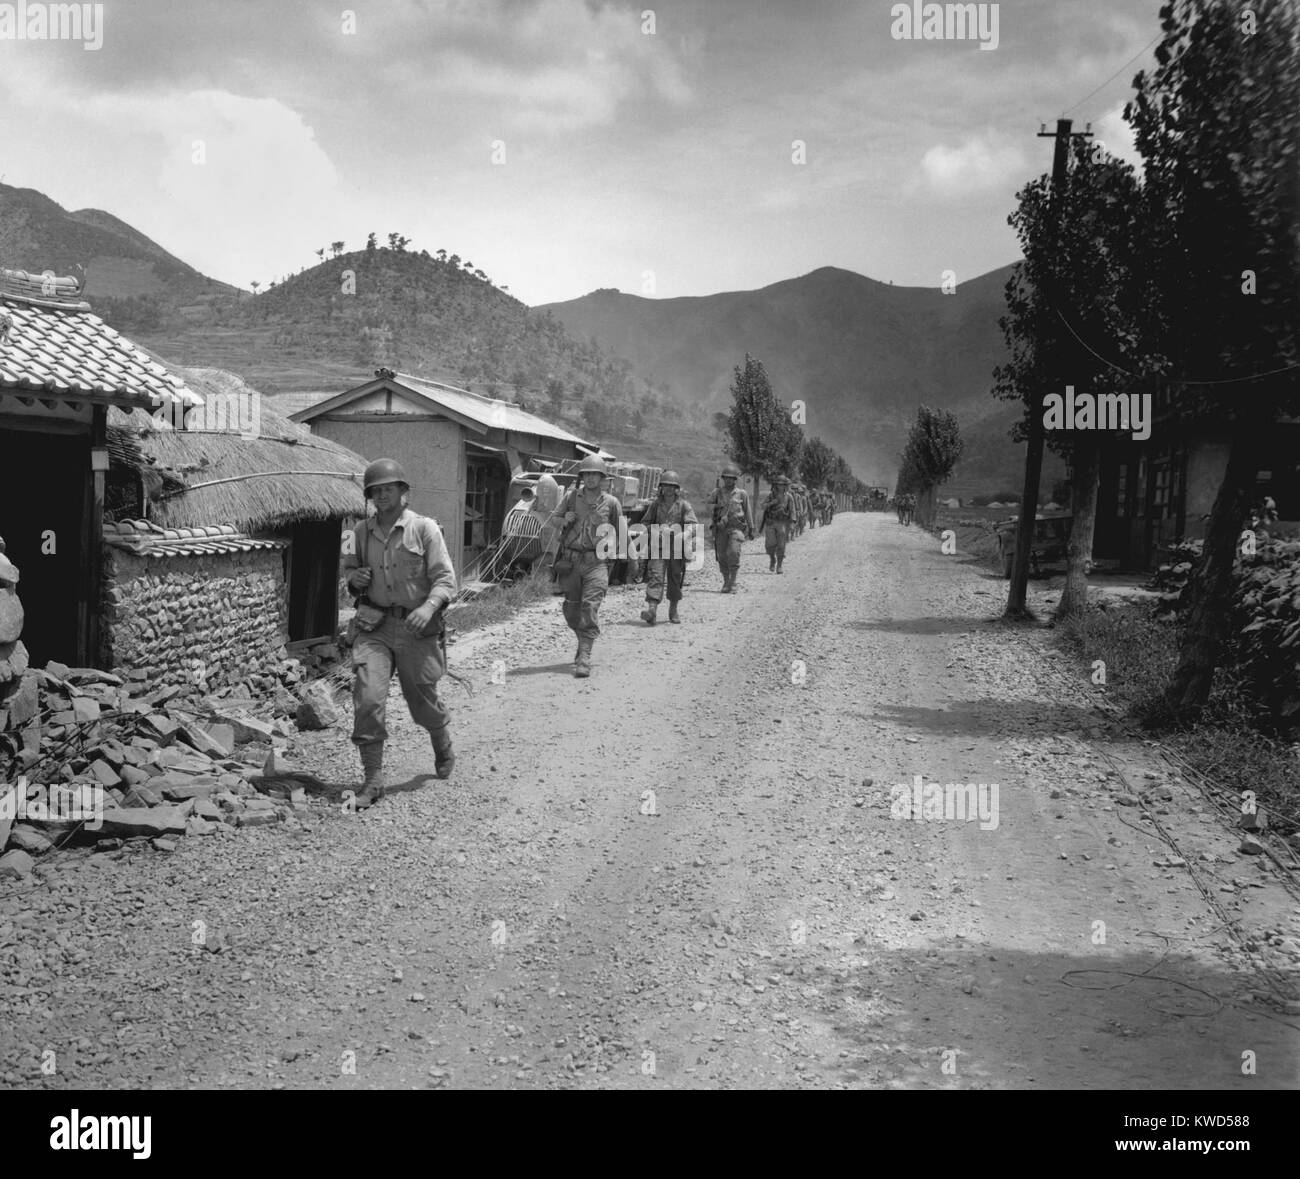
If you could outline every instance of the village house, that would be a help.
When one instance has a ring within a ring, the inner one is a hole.
[[[110,469],[107,516],[103,655],[106,665],[145,668],[152,677],[175,681],[186,674],[215,686],[271,669],[289,651],[332,640],[337,630],[339,564],[344,524],[366,514],[360,481],[365,459],[282,418],[237,376],[217,369],[176,369],[205,404],[175,430],[163,411],[112,412],[109,419]]]
[[[375,378],[334,397],[329,397],[289,414],[292,421],[310,424],[312,432],[374,459],[385,455],[399,461],[411,480],[412,509],[439,521],[456,569],[463,573],[498,539],[506,511],[511,478],[527,469],[544,469],[600,451],[598,447],[513,404],[426,379],[380,369]]]
[[[1156,395],[1154,420],[1150,438],[1136,441],[1124,433],[1109,439],[1102,453],[1093,554],[1095,560],[1113,560],[1123,568],[1152,569],[1159,563],[1163,552],[1178,541],[1202,538],[1228,462],[1229,444],[1220,433],[1193,423],[1181,423],[1171,413],[1167,389]],[[1276,534],[1300,532],[1300,420],[1284,418],[1261,441],[1262,456],[1253,497],[1260,502],[1270,495],[1278,506],[1279,522],[1271,530]]]
[[[21,686],[28,663],[117,668],[160,683],[188,680],[216,689],[283,660],[290,642],[333,638],[337,619],[337,574],[343,523],[366,511],[359,480],[365,459],[280,418],[230,373],[172,368],[120,335],[90,310],[75,279],[0,270],[0,536],[4,543],[6,608],[0,612],[0,709]]]

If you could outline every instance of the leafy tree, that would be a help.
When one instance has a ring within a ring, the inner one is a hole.
[[[547,381],[545,387],[545,393],[550,411],[557,416],[562,413],[564,405],[564,396],[565,390],[563,381],[551,376]]]
[[[913,494],[917,496],[916,521],[925,528],[933,523],[935,489],[948,479],[963,450],[958,424],[951,413],[921,405],[901,457],[897,489],[898,494]]]
[[[338,240],[331,243],[331,250],[334,257],[336,258],[344,251],[345,243],[343,240]]]
[[[804,449],[800,465],[800,471],[803,483],[810,489],[819,489],[826,486],[834,470],[836,454],[828,445],[818,438],[814,438],[808,441]]]
[[[368,234],[365,249],[368,255],[372,255],[376,252],[377,246],[376,235],[373,231]]]
[[[442,262],[446,262],[447,258],[447,251],[444,249],[438,249],[435,254],[437,261]]]
[[[1162,39],[1156,50],[1157,68],[1134,79],[1136,97],[1124,108],[1144,163],[1147,229],[1171,369],[1172,408],[1181,420],[1213,427],[1230,448],[1225,471],[1208,523],[1202,555],[1190,586],[1190,606],[1177,666],[1166,689],[1165,702],[1176,719],[1197,718],[1209,696],[1227,625],[1237,544],[1260,467],[1263,441],[1281,414],[1300,411],[1300,238],[1296,221],[1300,200],[1300,12],[1291,0],[1259,0],[1243,8],[1209,0],[1170,0],[1161,8]]]
[[[731,389],[733,403],[728,416],[728,439],[725,445],[726,452],[737,464],[743,473],[754,478],[756,483],[760,477],[770,480],[774,475],[789,474],[796,467],[802,445],[802,430],[792,422],[790,413],[774,396],[762,363],[746,354],[744,365],[735,367]]]
[[[1025,186],[1008,221],[1017,231],[1023,258],[1006,285],[1006,314],[999,320],[1008,348],[1008,361],[995,370],[994,395],[1022,402],[1026,415],[1016,426],[1021,438],[1029,432],[1028,413],[1040,412],[1043,390],[1062,396],[1070,385],[1078,396],[1126,395],[1152,389],[1152,290],[1141,263],[1144,224],[1139,187],[1132,168],[1084,141],[1074,141],[1064,182],[1054,193],[1045,175]],[[1072,462],[1074,519],[1069,545],[1066,583],[1056,614],[1058,620],[1085,609],[1101,459],[1115,437],[1090,429],[1047,432],[1046,445]],[[1022,612],[1024,586],[1012,583],[1007,610],[1014,617]]]
[[[249,283],[254,294],[256,295],[260,286],[262,285],[260,281],[254,280]]]
[[[325,247],[321,247],[315,251],[316,254],[322,263],[324,260],[324,256],[326,251]]]

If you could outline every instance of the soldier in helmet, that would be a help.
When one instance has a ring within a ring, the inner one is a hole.
[[[709,531],[714,540],[715,552],[724,580],[721,593],[734,593],[739,567],[742,540],[754,538],[754,525],[749,496],[745,490],[736,485],[741,471],[733,464],[728,464],[721,473],[722,486],[712,493],[708,502],[710,517]]]
[[[650,534],[652,547],[647,565],[646,607],[640,616],[650,627],[656,624],[658,606],[663,597],[666,580],[670,623],[680,623],[678,608],[682,597],[686,567],[696,541],[697,519],[691,505],[680,495],[680,479],[675,471],[667,470],[660,476],[658,497],[645,512],[641,522],[648,526],[659,526]],[[680,550],[674,549],[678,532],[682,537]]]
[[[804,530],[806,519],[807,492],[803,484],[795,481],[790,488],[790,493],[794,501],[794,516],[789,527],[790,538],[801,536]]]
[[[788,489],[789,481],[787,477],[778,474],[772,481],[772,490],[767,500],[763,503],[760,515],[759,528],[763,530],[770,572],[782,573],[789,528],[795,513],[795,503]]]
[[[568,570],[558,576],[564,591],[563,613],[567,624],[577,635],[578,647],[573,670],[575,677],[586,678],[591,672],[590,658],[594,641],[599,635],[598,612],[608,587],[609,567],[604,555],[597,554],[597,542],[605,536],[612,545],[618,537],[621,509],[617,498],[600,489],[607,470],[598,456],[587,456],[578,467],[579,483],[568,491],[555,511],[564,528],[560,537],[557,565]]]
[[[438,523],[408,510],[409,484],[399,463],[386,458],[370,463],[363,476],[364,493],[376,511],[352,532],[353,543],[343,562],[350,588],[360,595],[358,602],[383,613],[373,630],[359,630],[352,646],[354,718],[352,741],[357,745],[366,777],[355,805],[363,809],[384,797],[383,753],[386,736],[385,714],[391,676],[395,670],[412,719],[431,734],[436,778],[448,779],[455,761],[448,729],[449,713],[437,695],[437,682],[446,670],[441,642],[442,611],[456,592],[456,576]]]

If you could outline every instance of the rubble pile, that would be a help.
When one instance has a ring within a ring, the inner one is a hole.
[[[305,661],[287,660],[282,677],[271,681],[269,697],[240,699],[231,691],[202,697],[194,687],[149,685],[146,672],[113,673],[50,662],[0,692],[0,879],[25,877],[39,855],[69,844],[94,844],[98,851],[116,851],[126,841],[149,841],[160,850],[172,850],[178,837],[215,835],[235,828],[295,821],[309,806],[302,784],[273,772],[296,729],[291,717],[306,709],[309,727],[322,727],[338,717],[324,680],[303,685],[301,699],[286,686],[304,681]],[[270,720],[253,715],[254,710],[272,714]]]

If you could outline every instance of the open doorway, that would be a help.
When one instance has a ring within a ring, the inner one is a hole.
[[[32,431],[5,426],[0,432],[0,534],[6,543],[6,555],[21,573],[17,591],[25,613],[22,639],[34,668],[52,659],[76,666],[83,661],[86,638],[79,617],[78,604],[87,567],[81,548],[89,466],[89,436]],[[89,599],[98,608],[98,594]]]

